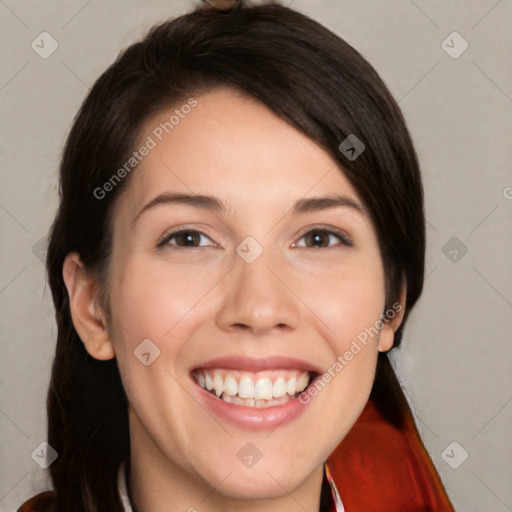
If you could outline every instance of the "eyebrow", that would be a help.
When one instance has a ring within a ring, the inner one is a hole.
[[[165,204],[182,204],[211,211],[215,213],[226,213],[228,209],[222,201],[214,196],[177,193],[164,193],[159,195],[147,203],[139,212],[134,219],[134,224],[140,217],[145,212],[157,206]],[[337,207],[347,207],[365,216],[365,209],[361,204],[345,196],[339,195],[330,195],[323,197],[317,197],[300,199],[293,205],[292,214],[301,214],[319,211]]]

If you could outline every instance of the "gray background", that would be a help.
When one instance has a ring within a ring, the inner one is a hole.
[[[402,349],[392,357],[417,417],[420,432],[458,512],[512,510],[511,375],[512,288],[511,255],[512,177],[512,82],[510,64],[512,40],[512,0],[458,1],[395,0],[391,1],[320,0],[283,1],[320,21],[357,48],[375,67],[401,105],[415,142],[424,175],[428,229],[427,274],[424,293],[409,321]],[[0,0],[0,120],[1,185],[0,190],[0,346],[0,510],[10,512],[33,494],[49,487],[45,472],[33,461],[31,454],[45,438],[46,421],[45,400],[55,340],[53,313],[44,273],[42,238],[46,236],[57,205],[57,166],[72,119],[92,83],[123,49],[153,24],[191,9],[192,1],[74,0],[43,2],[32,0]],[[39,44],[44,30],[58,42],[58,49],[45,60],[30,45]],[[462,48],[463,41],[448,35],[457,30],[470,47],[455,59]]]

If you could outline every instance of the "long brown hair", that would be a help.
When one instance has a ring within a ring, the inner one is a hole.
[[[407,289],[405,319],[396,334],[394,346],[399,345],[405,320],[423,290],[425,239],[422,184],[416,155],[399,107],[371,65],[349,44],[310,18],[276,3],[240,8],[226,15],[200,9],[152,28],[145,38],[126,49],[95,83],[76,116],[64,150],[60,171],[60,205],[48,240],[47,271],[56,311],[58,338],[48,397],[48,441],[60,455],[49,468],[56,493],[54,511],[121,512],[116,483],[117,468],[123,459],[129,459],[129,435],[126,399],[115,360],[97,361],[87,354],[71,320],[67,291],[61,274],[66,254],[77,250],[84,264],[101,278],[108,275],[114,206],[136,169],[101,199],[93,192],[107,182],[129,157],[142,124],[155,112],[219,86],[234,87],[256,98],[327,151],[342,168],[371,215],[378,238],[386,275],[387,307],[397,301],[404,278]],[[399,428],[409,408],[386,354],[380,353],[371,398],[386,419]],[[352,133],[366,145],[363,153],[352,161],[338,147]],[[108,310],[108,289],[102,305]]]

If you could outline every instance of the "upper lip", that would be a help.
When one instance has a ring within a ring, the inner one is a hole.
[[[307,371],[313,373],[322,373],[321,369],[307,361],[291,357],[283,356],[252,357],[240,355],[229,355],[209,360],[195,366],[192,371],[201,369],[212,368],[218,368],[238,370],[254,372],[277,369],[286,369]]]

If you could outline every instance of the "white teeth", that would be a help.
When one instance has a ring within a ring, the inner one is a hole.
[[[274,382],[272,390],[273,397],[278,398],[285,396],[285,395],[287,391],[287,384],[284,378],[280,377]],[[291,396],[295,393],[290,393]]]
[[[263,378],[265,379],[260,379],[256,382],[254,390],[254,399],[264,399],[269,400],[273,398],[273,386],[271,380],[267,378]],[[251,398],[253,397],[248,397]]]
[[[296,386],[296,392],[301,392],[307,387],[309,379],[307,374],[303,374],[297,379]]]
[[[236,395],[238,392],[238,384],[236,380],[233,376],[228,375],[225,380],[224,383],[224,391],[227,395],[232,396]]]
[[[238,389],[238,394],[240,398],[254,398],[254,384],[253,380],[248,377],[243,377],[240,381]]]
[[[237,396],[231,396],[224,394],[221,397],[224,402],[232,403],[238,405],[253,407],[258,408],[264,408],[273,406],[277,405],[281,405],[293,399],[292,397],[288,396],[279,399],[265,400],[247,399],[243,399]]]
[[[256,407],[264,407],[284,403],[295,396],[306,388],[309,382],[310,376],[308,372],[297,370],[270,370],[252,373],[235,370],[211,369],[207,370],[201,370],[194,373],[195,380],[201,387],[213,393],[218,397],[228,402],[243,405],[250,405]]]
[[[217,373],[214,377],[213,382],[213,386],[217,397],[221,396],[224,390],[224,382],[222,377],[218,374]]]
[[[286,390],[286,391],[289,395],[293,395],[296,394],[296,379],[297,378],[293,377],[287,381]]]

